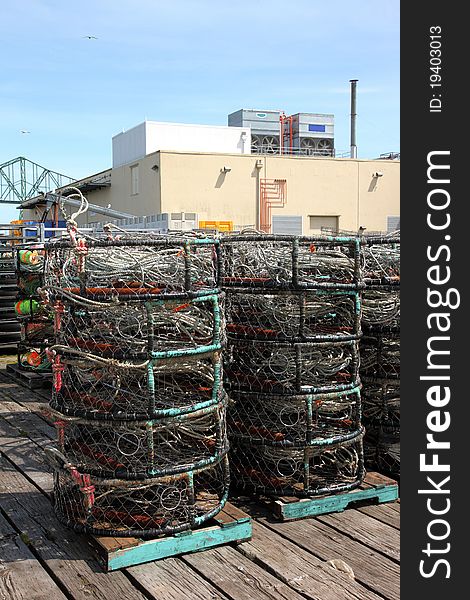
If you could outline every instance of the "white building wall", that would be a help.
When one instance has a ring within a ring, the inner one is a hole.
[[[215,126],[169,123],[146,121],[127,131],[113,137],[113,168],[128,164],[156,151],[179,151],[242,154],[249,154],[251,147],[251,128],[220,126]]]
[[[139,159],[146,155],[146,121],[124,132],[115,135],[112,139],[113,169]]]

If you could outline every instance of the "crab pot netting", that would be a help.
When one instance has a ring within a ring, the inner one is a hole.
[[[312,341],[345,339],[358,339],[360,332],[361,307],[359,291],[349,291],[318,290],[310,291],[274,291],[269,294],[262,290],[250,289],[246,291],[230,291],[226,301],[227,332],[232,338],[265,340]]]
[[[77,246],[68,241],[58,241],[49,243],[47,251],[46,285],[51,292],[59,290],[61,294],[79,294],[92,298],[101,299],[121,297],[147,299],[159,294],[166,296],[183,292],[193,296],[218,291],[220,259],[219,247],[216,241],[195,237],[186,239],[147,235],[143,236],[126,234],[117,239],[89,239]]]
[[[228,426],[232,452],[232,479],[238,488],[269,494],[314,495],[350,489],[359,485],[363,476],[362,438],[358,343],[361,333],[361,243],[359,238],[299,238],[288,236],[242,236],[222,240],[223,278],[226,294],[227,346],[224,365],[225,384],[232,400],[228,416]]]
[[[400,379],[377,380],[364,378],[363,383],[363,401],[364,421],[367,425],[367,432],[365,440],[365,456],[366,464],[373,466],[382,472],[386,472],[399,476],[400,472],[400,456],[399,452],[400,436]]]
[[[111,359],[102,359],[89,355],[87,358],[66,350],[58,350],[56,358],[60,360],[60,380],[53,387],[51,407],[67,415],[99,420],[133,420],[164,417],[176,414],[184,414],[218,403],[222,393],[222,360],[219,352],[214,352],[198,355],[188,355],[170,359],[155,359],[144,364],[128,361],[121,363]]]
[[[227,450],[227,441],[225,420],[226,398],[220,403],[188,414],[158,420],[113,422],[109,421],[95,421],[57,415],[55,423],[60,451],[81,471],[97,476],[111,478],[143,478],[177,473],[190,469],[196,469],[218,461]]]
[[[51,405],[55,419],[59,451],[67,466],[56,473],[55,506],[65,521],[79,529],[109,532],[115,529],[149,535],[187,529],[209,518],[223,506],[228,488],[226,401],[222,386],[221,350],[224,344],[223,295],[218,288],[220,260],[217,242],[193,236],[186,239],[147,235],[126,235],[118,239],[79,239],[74,242],[53,240],[47,247],[44,297],[54,314],[55,344],[49,349],[54,375]],[[85,514],[82,506],[91,500],[88,491],[83,498],[82,490],[91,486],[102,491],[94,497],[93,509]],[[95,484],[80,485],[79,478],[97,479]]]
[[[367,285],[400,285],[400,239],[398,235],[394,235],[387,237],[375,237],[365,238],[362,250],[363,255],[362,259],[363,265],[363,278]]]
[[[298,289],[323,287],[350,288],[360,284],[361,242],[359,238],[348,237],[326,238],[308,238],[292,236],[268,235],[241,235],[222,239],[223,261],[223,286],[233,286]]]
[[[344,342],[328,342],[303,344],[297,343],[292,344],[241,340],[230,340],[225,357],[226,387],[231,390],[253,390],[261,392],[280,394],[315,393],[341,390],[354,387],[358,382],[359,361],[358,356],[358,343],[354,341]]]
[[[366,465],[396,476],[400,475],[400,291],[400,240],[397,235],[383,238],[369,239],[363,248],[364,258],[364,275],[366,286],[363,295],[363,314],[362,325],[365,332],[360,344],[361,362],[361,379],[363,383],[363,401],[364,423],[366,425],[365,448]]]
[[[362,298],[362,326],[365,331],[392,331],[399,333],[400,327],[400,290],[395,287],[385,286],[381,288],[367,288],[363,291]]]
[[[321,444],[311,445],[285,446],[273,443],[260,443],[260,439],[252,439],[247,442],[234,438],[231,442],[231,474],[239,489],[269,495],[310,496],[334,493],[351,489],[359,486],[364,476],[362,432],[352,433],[349,438],[342,436],[338,439],[322,440]]]
[[[82,473],[74,466],[64,460],[62,465],[55,468],[53,501],[55,510],[60,520],[68,526],[79,532],[108,536],[148,538],[172,534],[197,527],[216,515],[223,507],[227,499],[229,487],[229,471],[226,453],[217,461],[204,467],[162,477],[155,477],[143,480],[104,479]]]
[[[231,392],[231,398],[234,402],[228,416],[228,427],[231,438],[247,444],[253,438],[269,443],[274,442],[285,446],[302,444],[307,445],[315,443],[319,440],[357,433],[361,430],[361,401],[359,388],[350,391],[338,392],[328,394],[288,396],[267,395],[254,392]]]
[[[398,379],[400,378],[400,339],[399,334],[378,332],[373,335],[369,333],[364,335],[361,341],[361,376]]]
[[[106,302],[91,304],[79,297],[67,298],[68,309],[60,320],[56,332],[57,342],[106,357],[117,358],[143,358],[156,352],[218,350],[222,347],[224,334],[223,321],[223,295],[214,295],[189,298],[184,297],[161,300]],[[61,309],[60,300],[56,307],[57,312]]]

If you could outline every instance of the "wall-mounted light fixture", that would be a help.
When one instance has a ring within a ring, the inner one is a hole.
[[[224,167],[220,169],[220,171],[221,173],[225,174],[231,171],[231,168],[224,166]]]
[[[157,164],[155,164],[150,168],[154,171],[157,171],[159,168]]]
[[[383,172],[377,171],[372,174],[372,177],[377,178],[381,177],[385,174]]]

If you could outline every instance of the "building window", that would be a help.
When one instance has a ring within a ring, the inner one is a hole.
[[[334,233],[338,232],[339,228],[339,216],[334,216],[310,215],[309,218],[309,224],[311,232],[316,234],[329,233]]]
[[[135,165],[130,167],[131,177],[131,195],[135,195],[139,194],[139,165]]]

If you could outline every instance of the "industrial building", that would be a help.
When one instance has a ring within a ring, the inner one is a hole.
[[[400,164],[398,160],[366,160],[334,157],[334,116],[302,113],[287,118],[279,111],[256,111],[242,109],[228,116],[229,126],[204,126],[147,121],[113,137],[112,168],[81,180],[75,184],[86,194],[90,203],[102,209],[88,210],[86,225],[115,221],[118,225],[186,230],[196,228],[210,228],[232,230],[251,228],[267,232],[313,235],[329,229],[355,231],[361,226],[370,231],[390,231],[399,228],[399,182]],[[25,219],[37,219],[45,208],[37,197],[23,204]]]

